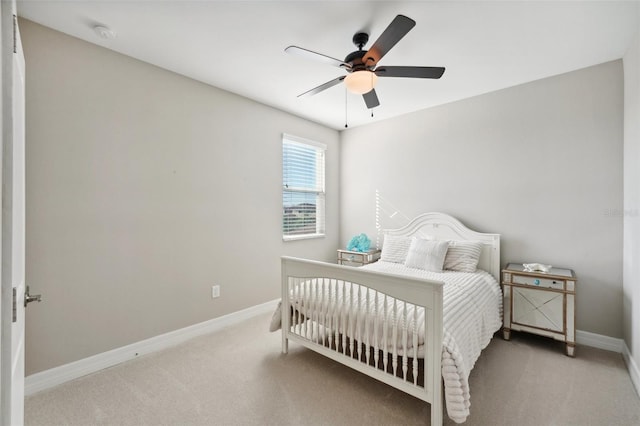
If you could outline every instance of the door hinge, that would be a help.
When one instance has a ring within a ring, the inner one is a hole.
[[[13,289],[13,301],[12,306],[13,304],[12,313],[12,322],[17,322],[17,289],[15,286]]]
[[[13,17],[13,53],[17,53],[17,27],[18,29],[17,15],[14,14]]]

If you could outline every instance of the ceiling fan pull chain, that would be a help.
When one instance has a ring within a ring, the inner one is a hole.
[[[374,75],[375,75],[372,71],[371,76],[371,86],[373,89],[374,85]],[[371,116],[373,119],[373,108],[371,108]]]
[[[347,119],[347,103],[348,95],[347,90],[345,85],[345,128],[348,128]]]
[[[374,74],[372,71],[371,76],[371,86],[373,89],[374,85]],[[373,108],[370,109],[371,113],[371,117],[373,118]]]

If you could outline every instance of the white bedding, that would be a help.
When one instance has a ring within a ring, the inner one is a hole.
[[[468,381],[469,374],[481,352],[488,344],[492,336],[502,326],[502,297],[499,285],[489,273],[479,270],[473,273],[446,271],[438,273],[408,267],[397,263],[380,261],[361,267],[368,270],[435,280],[445,282],[443,289],[443,322],[442,375],[445,387],[445,399],[448,416],[457,423],[463,423],[469,414],[470,396]],[[377,315],[350,314],[352,321],[339,308],[342,303],[349,305],[350,294],[348,289],[345,295],[333,300],[334,315],[332,319],[322,318],[317,321],[329,328],[337,328],[339,332],[363,342],[368,338],[370,343],[382,348],[382,343],[387,342],[387,350],[391,350],[394,345],[398,354],[407,353],[409,357],[424,357],[423,343],[420,338],[415,349],[413,339],[404,340],[400,335],[395,339],[391,338],[391,333],[373,326],[382,323],[383,302],[379,299],[377,310],[370,309],[366,312],[377,312]],[[424,312],[420,307],[415,317],[411,306],[407,314],[409,337],[415,324],[424,325]],[[300,306],[301,295],[293,296],[292,304],[304,315],[309,310]],[[356,335],[355,326],[346,324],[361,324],[361,333]],[[324,313],[329,301],[325,298],[322,304]],[[387,319],[390,315],[391,305],[387,304]],[[369,301],[369,306],[375,303],[372,296]],[[360,298],[363,302],[366,297],[364,291]],[[277,313],[273,318],[280,318]],[[355,317],[360,318],[356,323]],[[361,319],[367,317],[366,322]]]
[[[438,273],[406,267],[402,264],[379,261],[363,267],[373,271],[405,275],[446,282],[443,288],[443,325],[442,372],[445,388],[445,399],[448,416],[457,423],[463,423],[469,414],[470,394],[468,381],[469,375],[482,350],[487,346],[495,332],[499,330],[502,324],[502,296],[499,284],[489,273],[479,270],[473,273],[446,271]]]

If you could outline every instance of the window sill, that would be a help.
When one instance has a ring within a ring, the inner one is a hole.
[[[288,241],[294,241],[310,239],[315,239],[324,238],[326,234],[306,234],[304,235],[299,235],[283,236],[283,241],[287,242]]]

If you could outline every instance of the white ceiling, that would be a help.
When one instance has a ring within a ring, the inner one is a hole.
[[[636,9],[639,1],[317,1],[113,0],[109,1],[87,0],[18,0],[19,16],[68,34],[336,129],[344,129],[346,111],[349,127],[356,126],[566,72],[621,58],[638,28]],[[295,45],[341,59],[356,48],[351,40],[355,32],[364,31],[370,33],[369,47],[397,14],[404,14],[418,23],[381,61],[380,65],[444,66],[447,70],[440,80],[389,78],[379,80],[376,88],[381,104],[371,117],[360,95],[346,94],[342,84],[311,97],[297,98],[299,94],[343,74],[341,69],[283,53],[286,46]],[[106,25],[118,35],[114,40],[100,39],[92,29],[95,24]]]

